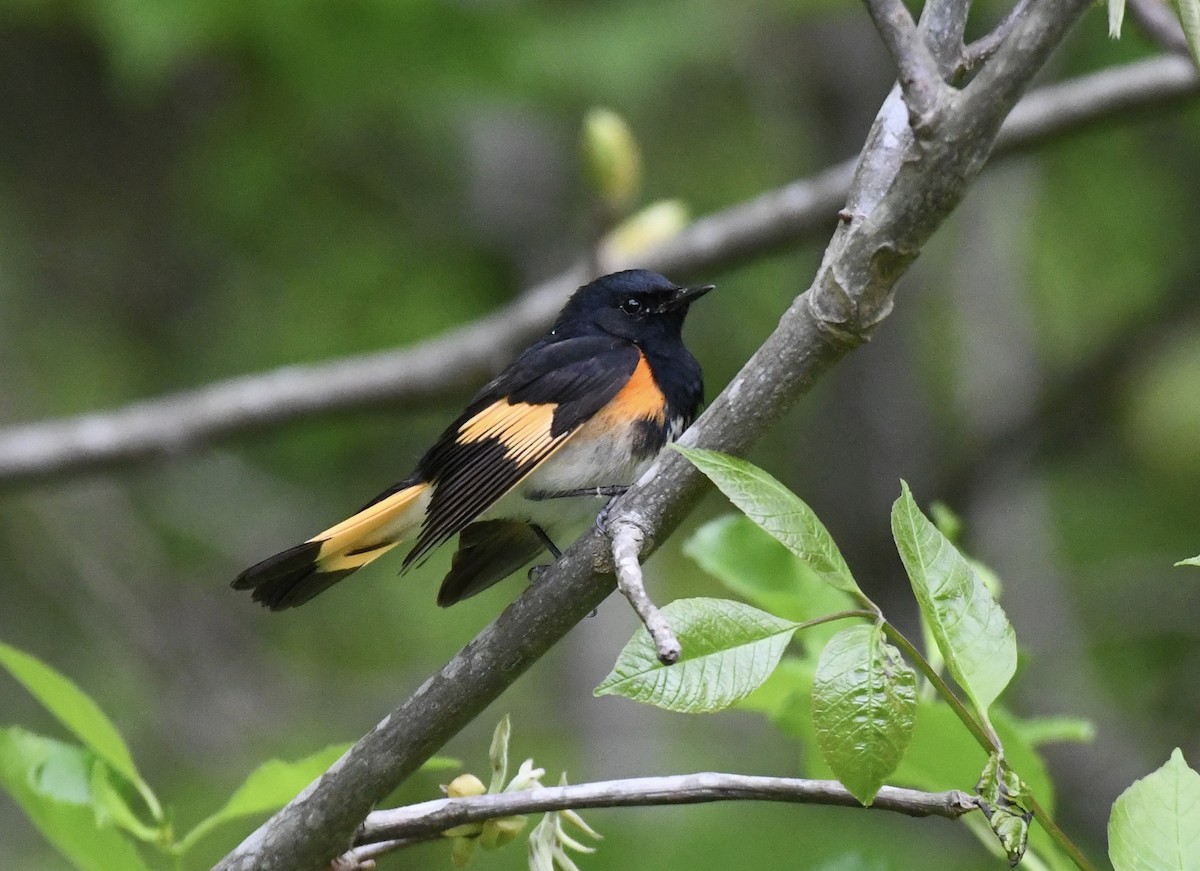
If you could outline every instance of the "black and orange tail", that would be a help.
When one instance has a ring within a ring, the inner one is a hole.
[[[402,543],[416,537],[424,520],[431,493],[430,484],[418,482],[398,486],[351,517],[305,542],[266,559],[244,571],[232,583],[234,590],[253,590],[253,599],[272,610],[281,610],[303,604],[342,579]]]

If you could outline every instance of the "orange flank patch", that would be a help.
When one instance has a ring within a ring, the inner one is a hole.
[[[393,494],[310,539],[322,543],[316,560],[320,572],[335,572],[360,568],[418,533],[432,494],[430,486],[425,483],[420,483]]]
[[[498,439],[505,447],[507,457],[519,463],[540,455],[561,440],[566,434],[555,437],[551,435],[554,412],[557,406],[553,404],[508,403],[502,399],[482,410],[460,426],[457,440],[461,445],[489,439]]]
[[[588,428],[596,432],[604,432],[633,420],[647,420],[662,424],[665,420],[665,397],[653,377],[650,366],[643,355],[626,385],[597,414]]]

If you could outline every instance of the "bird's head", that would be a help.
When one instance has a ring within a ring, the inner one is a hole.
[[[660,274],[645,270],[628,270],[603,276],[578,289],[564,308],[556,325],[555,333],[566,334],[602,332],[639,343],[652,342],[659,338],[678,338],[690,304],[714,288],[710,285],[691,287],[679,287]]]

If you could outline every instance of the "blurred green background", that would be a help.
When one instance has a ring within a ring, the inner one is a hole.
[[[593,220],[574,151],[581,116],[596,104],[622,112],[643,144],[647,200],[679,196],[699,215],[748,198],[855,154],[893,74],[858,3],[467,0],[170,0],[0,0],[0,424],[105,408],[243,373],[407,344],[485,314],[578,258]],[[910,627],[916,613],[890,539],[887,512],[904,476],[920,500],[945,499],[966,519],[969,548],[998,570],[1026,661],[1009,701],[1022,714],[1079,713],[1098,724],[1097,741],[1049,751],[1064,826],[1098,858],[1111,800],[1180,745],[1194,767],[1200,758],[1200,572],[1170,566],[1200,551],[1200,113],[1195,108],[1127,119],[998,164],[987,172],[905,279],[894,316],[758,446],[752,458],[800,492],[830,526],[867,591]],[[432,602],[446,555],[397,582],[398,560],[383,560],[307,608],[270,616],[227,587],[244,566],[337,520],[403,474],[468,395],[449,393],[435,407],[390,408],[297,424],[120,471],[0,490],[0,638],[44,658],[92,693],[128,735],[139,763],[183,829],[214,808],[260,760],[296,756],[359,736],[481,628],[520,588],[515,578],[449,612]],[[445,751],[483,773],[490,730],[505,711],[514,717],[513,752],[579,781],[700,769],[801,775],[797,747],[749,713],[686,718],[591,695],[635,625],[625,603],[611,599]],[[998,867],[960,826],[835,810],[728,804],[724,806],[587,813],[607,839],[581,867],[876,869]],[[701,277],[721,287],[692,314],[687,335],[714,396],[762,340],[817,266],[819,243]],[[1137,32],[1110,43],[1102,13],[1093,12],[1051,64],[1056,78],[1150,54]],[[0,869],[66,868],[0,794]],[[651,563],[655,598],[722,594],[679,550],[686,528]],[[0,676],[0,722],[61,734],[15,683]],[[381,868],[449,867],[447,845],[396,853]],[[250,830],[231,826],[201,848],[194,867],[215,860]],[[522,847],[476,858],[478,868],[523,868]],[[400,801],[436,797],[437,775],[406,785]],[[728,509],[709,496],[690,525]],[[1003,10],[982,3],[980,23]]]

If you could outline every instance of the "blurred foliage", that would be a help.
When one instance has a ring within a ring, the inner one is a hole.
[[[489,2],[0,0],[0,420],[12,422],[99,408],[258,369],[405,344],[482,314],[575,259],[594,228],[575,153],[580,121],[591,106],[609,106],[629,122],[644,156],[644,202],[679,197],[696,216],[768,190],[855,152],[893,74],[860,6],[822,2],[495,0]],[[1180,746],[1190,760],[1200,755],[1200,626],[1191,571],[1171,564],[1200,550],[1200,359],[1197,343],[1200,112],[1193,107],[1105,126],[1007,162],[984,178],[923,255],[877,339],[843,363],[757,449],[755,458],[818,509],[868,593],[885,605],[904,580],[889,539],[876,528],[902,476],[962,514],[972,546],[1006,578],[1005,603],[1034,667],[1016,676],[1015,710],[1080,712],[1098,723],[1096,750],[1051,753],[1063,825],[1101,844],[1112,798]],[[433,583],[447,556],[397,584],[391,560],[295,614],[263,615],[225,585],[244,565],[325,525],[402,475],[464,397],[447,394],[443,408],[382,410],[204,449],[153,466],[0,494],[0,638],[35,653],[90,689],[124,734],[174,820],[202,819],[264,758],[298,758],[361,733],[484,624],[520,587],[514,579],[448,613],[433,608]],[[633,623],[621,602],[609,602],[503,699],[543,764],[582,779],[702,769],[796,773],[793,745],[748,715],[690,719],[591,696]],[[957,828],[822,809],[713,807],[595,814],[606,842],[585,868],[699,867],[793,866],[836,871],[924,865],[936,829],[943,867],[991,867]],[[721,286],[691,317],[688,332],[713,396],[770,330],[816,266],[819,250],[804,247],[704,278]],[[1128,21],[1121,43],[1110,42],[1097,9],[1053,62],[1056,77],[1134,59],[1151,50]],[[0,811],[0,868],[63,868],[17,813]],[[713,593],[716,585],[667,546],[651,567],[659,600]],[[1117,347],[1120,364],[1040,410],[1040,394],[1096,354]],[[56,735],[48,717],[7,679],[0,686],[1,719]],[[490,712],[446,751],[467,758],[487,743]],[[433,845],[391,862],[436,867],[446,859]],[[419,776],[395,800],[435,796],[437,777]],[[979,3],[972,31],[997,18],[1002,4]],[[210,862],[239,835],[233,824],[212,839]],[[521,868],[521,856],[500,854],[487,867]],[[754,840],[726,836],[753,824]]]

